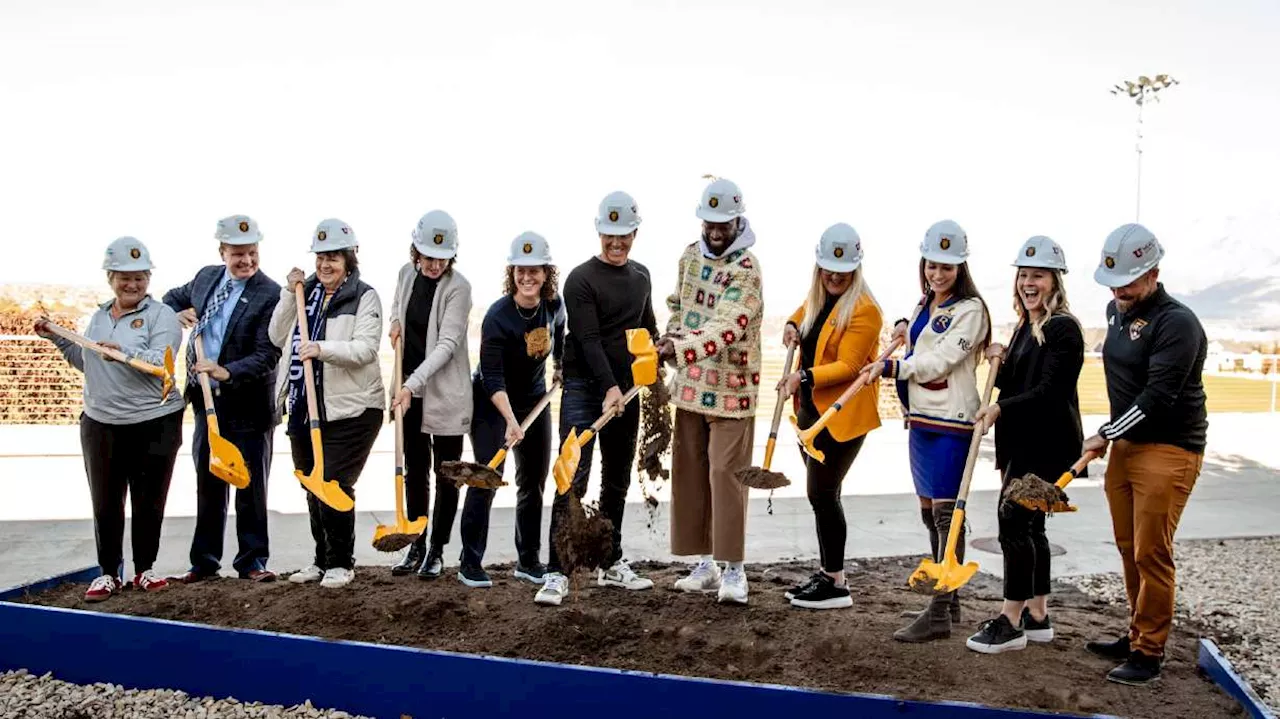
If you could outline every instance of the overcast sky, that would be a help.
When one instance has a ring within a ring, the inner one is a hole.
[[[974,3],[732,2],[557,3],[297,2],[78,2],[6,0],[0,8],[0,203],[9,251],[0,282],[101,283],[101,251],[117,235],[135,234],[154,252],[156,295],[217,259],[213,230],[218,217],[245,212],[261,222],[264,269],[279,280],[294,265],[310,268],[309,235],[321,218],[338,217],[353,225],[367,279],[389,299],[417,217],[436,207],[452,213],[460,227],[460,270],[472,281],[478,308],[495,299],[508,241],[525,229],[546,235],[562,268],[580,263],[600,248],[591,223],[598,200],[616,188],[634,194],[644,220],[633,257],[651,267],[659,300],[671,290],[678,254],[700,231],[693,212],[707,172],[738,181],[759,242],[769,315],[786,314],[802,300],[819,234],[832,222],[849,221],[863,236],[868,277],[888,316],[906,314],[916,297],[917,246],[928,224],[951,217],[970,232],[974,270],[998,319],[1008,319],[1012,258],[1026,236],[1048,233],[1065,247],[1072,270],[1068,283],[1079,315],[1096,325],[1106,297],[1090,279],[1103,237],[1134,214],[1134,105],[1107,93],[1113,82],[1166,72],[1184,82],[1146,112],[1143,219],[1166,243],[1168,277],[1188,285],[1198,268],[1249,266],[1250,256],[1217,257],[1206,251],[1231,218],[1273,216],[1280,196],[1280,84],[1275,76],[1280,4],[1270,0],[1143,3],[1090,1],[1056,5],[1011,1]]]

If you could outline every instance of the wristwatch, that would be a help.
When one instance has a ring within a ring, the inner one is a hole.
[[[811,385],[813,382],[813,374],[811,369],[806,369],[801,371],[801,376],[800,381],[802,385]]]

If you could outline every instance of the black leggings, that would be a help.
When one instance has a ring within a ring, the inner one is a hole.
[[[342,490],[354,501],[356,497],[354,487],[366,463],[381,428],[383,413],[377,409],[370,408],[355,417],[321,423],[324,480],[335,480]],[[303,490],[306,495],[311,531],[315,545],[315,565],[324,570],[336,568],[354,569],[355,509],[345,512],[339,511],[322,502],[309,491]],[[293,462],[296,469],[309,474],[315,466],[310,431],[289,436]]]
[[[842,482],[863,444],[865,434],[847,442],[836,442],[825,428],[815,438],[815,447],[825,453],[824,462],[819,462],[805,454],[807,496],[814,513],[819,545],[821,567],[825,572],[834,573],[843,570],[847,533],[847,524],[841,501]]]
[[[403,417],[406,511],[411,521],[427,515],[430,504],[430,473],[434,471],[437,481],[436,503],[429,520],[431,545],[442,548],[449,540],[459,503],[459,489],[452,481],[439,481],[439,468],[444,461],[460,461],[463,451],[463,435],[432,435],[421,432],[423,398],[414,397]]]
[[[1013,502],[1004,503],[1003,498],[1011,481],[1025,473],[1009,465],[1003,477],[998,510],[999,524],[999,540],[1003,555],[1004,579],[1004,598],[1011,601],[1024,601],[1050,593],[1050,547],[1045,528],[1045,513],[1027,509]]]

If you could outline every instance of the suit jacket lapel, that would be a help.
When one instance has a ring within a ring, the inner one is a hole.
[[[236,303],[231,316],[223,333],[223,339],[222,351],[223,355],[230,342],[229,341],[235,328],[247,310],[256,303],[261,283],[261,270],[248,280],[239,299]]]

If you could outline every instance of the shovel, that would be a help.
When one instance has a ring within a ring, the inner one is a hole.
[[[751,467],[738,470],[735,474],[736,479],[747,487],[770,490],[787,486],[791,483],[782,473],[770,471],[784,403],[783,391],[780,387],[774,412],[762,467]],[[789,346],[787,352],[783,368],[784,378],[791,373],[795,347]]]
[[[1048,513],[1075,512],[1078,508],[1070,504],[1064,489],[1073,480],[1079,477],[1089,463],[1099,457],[1099,453],[1092,451],[1086,453],[1061,476],[1056,483],[1051,485],[1034,475],[1026,475],[1011,482],[1005,501],[1012,501],[1025,508]]]
[[[303,364],[304,381],[308,405],[310,438],[313,452],[313,469],[309,475],[295,469],[295,474],[302,485],[321,501],[335,510],[344,512],[353,510],[354,501],[344,492],[336,481],[332,480],[325,481],[321,432],[312,364],[310,359],[304,359]],[[304,291],[300,282],[295,288],[295,297],[299,332],[301,337],[310,338],[306,315]]]
[[[485,465],[475,463],[458,461],[447,461],[443,463],[438,473],[458,485],[489,489],[493,489],[507,485],[497,470],[516,443],[508,442],[496,452],[492,459]],[[522,422],[520,426],[522,432],[527,432],[537,418],[549,404],[555,390],[559,387],[558,383],[553,383],[550,389],[543,396]]]
[[[172,348],[166,347],[163,367],[153,365],[135,358],[130,358],[120,351],[103,346],[79,334],[65,328],[45,318],[46,325],[50,331],[59,336],[99,355],[125,364],[143,373],[152,375],[162,380],[162,390],[161,403],[166,399],[175,386],[175,367]]]
[[[558,494],[564,494],[569,490],[581,459],[581,450],[618,412],[613,406],[580,435],[572,427],[562,446],[561,452],[552,467]],[[657,381],[658,358],[656,349],[648,330],[642,328],[627,330],[628,351],[635,357],[631,366],[633,386],[622,398],[623,407],[640,394],[641,389]]]
[[[795,417],[791,417],[792,424],[796,427],[803,451],[809,456],[821,463],[825,461],[825,454],[815,446],[814,441],[816,437],[826,426],[829,422],[868,382],[869,373],[860,373],[847,390],[820,417],[812,426],[805,430],[800,430]],[[894,339],[878,358],[877,362],[883,362],[902,344],[903,339],[899,337]]]
[[[207,373],[199,371],[198,376],[204,401],[209,449],[209,470],[211,474],[239,489],[243,489],[250,484],[250,474],[240,450],[231,442],[220,435],[212,394]],[[196,359],[201,361],[205,359],[202,336],[196,336],[190,341],[194,342]]]
[[[967,497],[983,434],[983,427],[975,424],[973,431],[962,479],[952,518],[943,561],[939,564],[931,558],[924,559],[908,580],[912,589],[924,593],[945,594],[956,590],[969,581],[979,568],[978,562],[971,562],[961,565],[957,558],[956,551],[965,516]],[[1000,358],[991,358],[981,406],[985,407],[989,404],[1000,362]]]
[[[398,406],[394,413],[395,431],[395,525],[376,525],[372,545],[375,549],[382,552],[395,552],[411,544],[426,529],[428,519],[424,516],[410,522],[405,514],[404,501],[405,490],[403,436],[403,408]],[[395,395],[399,392],[402,379],[402,341],[396,341],[395,346],[393,377]]]

